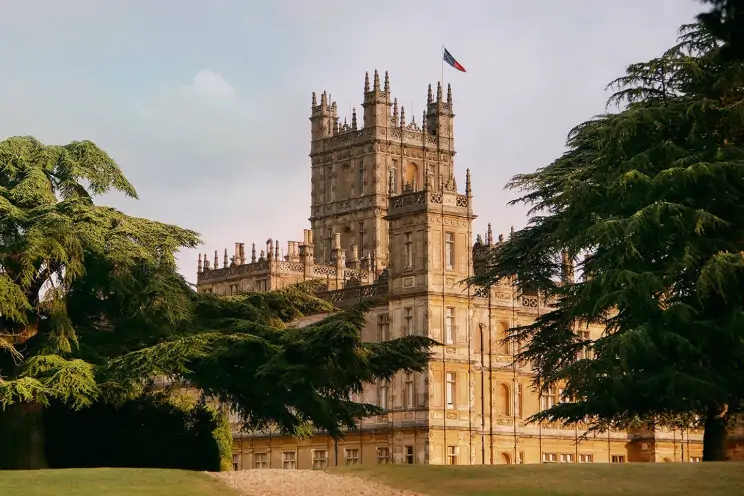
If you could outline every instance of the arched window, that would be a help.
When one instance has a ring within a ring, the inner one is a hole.
[[[497,338],[496,348],[498,353],[506,355],[511,354],[511,343],[502,341],[508,336],[507,330],[510,328],[508,322],[501,321],[497,328],[497,333],[496,340]]]
[[[405,167],[404,180],[404,188],[407,189],[410,187],[413,191],[417,191],[418,181],[418,168],[416,164],[410,163]]]
[[[504,464],[511,464],[511,458],[510,454],[506,452],[502,452],[500,458],[501,456],[501,462]]]
[[[507,416],[511,415],[511,402],[510,387],[506,384],[503,383],[498,386],[497,402],[498,400],[497,408],[498,415]]]

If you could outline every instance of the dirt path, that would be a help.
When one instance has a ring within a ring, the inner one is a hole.
[[[222,480],[230,487],[239,491],[242,495],[253,496],[410,496],[426,496],[421,494],[405,490],[396,489],[357,477],[332,475],[319,471],[303,470],[255,469],[232,472],[214,473],[210,474]]]

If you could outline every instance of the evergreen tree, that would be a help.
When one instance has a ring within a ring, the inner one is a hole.
[[[340,425],[353,426],[353,419],[379,412],[376,407],[348,402],[349,392],[359,391],[363,382],[391,376],[400,370],[422,370],[428,360],[431,342],[424,338],[410,338],[386,343],[362,344],[361,333],[368,304],[335,314],[303,330],[286,325],[302,315],[333,309],[313,295],[313,285],[307,284],[277,292],[222,298],[197,294],[176,270],[175,255],[180,248],[197,246],[199,237],[193,231],[131,216],[93,202],[95,196],[114,190],[136,198],[136,193],[115,162],[95,144],[85,141],[62,146],[47,146],[32,137],[13,137],[0,142],[0,408],[0,432],[28,430],[25,446],[0,446],[19,451],[19,466],[30,468],[44,466],[40,410],[53,399],[81,409],[97,401],[120,401],[140,394],[152,374],[163,374],[186,380],[240,412],[247,426],[275,425],[299,435],[311,425],[341,436]]]
[[[517,201],[532,206],[530,223],[492,253],[487,269],[470,282],[488,286],[499,280],[512,280],[522,290],[540,289],[554,305],[533,324],[511,330],[510,337],[528,344],[516,359],[533,363],[537,387],[564,386],[564,402],[534,416],[532,420],[588,421],[596,431],[652,423],[697,423],[705,428],[703,460],[724,460],[725,433],[732,417],[742,411],[744,395],[744,114],[744,64],[731,55],[730,45],[703,26],[697,25],[682,28],[678,45],[653,60],[628,66],[626,75],[613,82],[610,103],[621,106],[617,112],[603,114],[574,128],[568,136],[568,150],[558,160],[534,173],[515,176],[508,186],[524,192]],[[584,276],[578,282],[561,281],[563,250]],[[574,331],[589,324],[604,328],[601,338],[586,342]],[[577,358],[584,347],[592,348],[594,359]]]

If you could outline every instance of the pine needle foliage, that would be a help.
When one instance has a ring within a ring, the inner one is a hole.
[[[425,337],[407,337],[383,343],[364,343],[361,336],[372,303],[366,302],[339,312],[328,303],[314,296],[315,283],[304,283],[277,291],[246,293],[228,297],[199,294],[193,327],[185,336],[126,354],[111,361],[108,370],[109,381],[118,385],[128,381],[133,386],[143,387],[147,378],[159,375],[166,375],[196,386],[206,395],[230,407],[242,420],[244,429],[277,428],[286,433],[301,437],[316,429],[325,431],[336,437],[343,436],[343,428],[354,429],[359,418],[384,413],[379,407],[350,401],[350,393],[362,391],[364,383],[390,378],[400,371],[421,371],[425,369],[434,342]],[[299,317],[329,311],[328,316],[316,323],[298,329],[290,325]]]
[[[63,146],[45,145],[32,137],[11,137],[0,142],[0,406],[5,407],[18,401],[47,403],[52,398],[64,401],[76,408],[89,405],[99,394],[93,365],[79,358],[81,338],[93,333],[126,334],[138,320],[149,330],[156,324],[183,320],[191,304],[184,281],[180,281],[180,292],[169,292],[167,282],[158,288],[158,280],[180,278],[175,271],[175,253],[179,248],[197,246],[197,233],[178,227],[129,216],[112,208],[93,204],[95,197],[114,190],[136,199],[136,192],[112,158],[90,141],[74,142]],[[127,292],[138,286],[146,274],[150,293],[135,295]],[[125,319],[129,326],[119,326]]]
[[[350,392],[361,392],[363,383],[391,377],[399,371],[424,371],[433,341],[419,337],[410,337],[385,343],[362,343],[361,334],[370,302],[341,312],[314,295],[319,283],[307,282],[276,291],[224,297],[196,293],[176,270],[176,251],[199,244],[196,232],[137,217],[94,203],[95,196],[116,190],[136,199],[136,192],[116,164],[103,150],[87,140],[63,146],[45,145],[31,137],[12,137],[0,142],[0,408],[20,403],[49,404],[53,399],[77,410],[100,400],[120,404],[144,393],[158,374],[185,381],[238,412],[247,428],[275,426],[298,436],[315,427],[341,437],[342,427],[353,428],[357,419],[383,412],[378,407],[349,401]],[[325,312],[328,318],[297,330],[292,325],[298,318]]]
[[[682,27],[678,44],[653,60],[628,66],[626,74],[609,85],[613,92],[608,105],[619,107],[579,125],[568,134],[567,151],[551,164],[534,173],[515,176],[507,186],[523,193],[515,202],[532,206],[529,224],[493,252],[487,270],[473,278],[470,283],[488,286],[500,280],[512,281],[522,291],[540,289],[555,305],[534,323],[511,330],[510,338],[527,344],[516,360],[532,362],[536,372],[535,385],[543,389],[558,385],[564,388],[564,401],[534,416],[532,421],[588,422],[597,430],[655,423],[686,423],[697,419],[705,428],[704,460],[722,459],[725,429],[731,416],[743,410],[744,389],[744,63],[731,56],[730,45],[701,24]],[[575,283],[561,283],[561,250],[567,250],[583,277]],[[590,325],[601,326],[604,334],[594,342],[581,340],[576,331]],[[578,359],[579,351],[590,346],[595,359]]]

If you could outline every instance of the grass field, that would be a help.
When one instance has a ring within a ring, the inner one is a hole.
[[[331,470],[376,480],[394,487],[410,489],[432,496],[579,496],[632,495],[653,496],[668,495],[683,496],[744,494],[744,463],[726,462],[725,463],[587,464],[513,465],[509,466],[453,467],[410,465],[387,465],[368,467],[347,467]]]
[[[5,496],[192,496],[235,496],[235,493],[220,482],[202,473],[176,470],[115,469],[107,468],[91,469],[50,470],[32,471],[0,471],[0,495]]]

